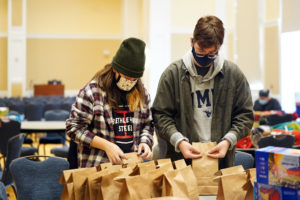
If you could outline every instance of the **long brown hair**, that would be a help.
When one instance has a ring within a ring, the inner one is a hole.
[[[121,97],[122,94],[114,82],[115,78],[114,79],[115,74],[111,65],[112,64],[106,64],[104,68],[96,73],[92,79],[92,80],[96,80],[99,86],[100,87],[106,92],[108,100],[109,105],[114,109],[118,109],[120,104],[122,104]],[[126,94],[126,98],[129,108],[131,111],[135,111],[142,108],[144,104],[145,94],[144,88],[142,83],[140,79],[139,79],[134,87],[130,92]]]

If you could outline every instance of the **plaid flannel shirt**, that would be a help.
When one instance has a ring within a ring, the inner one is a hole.
[[[78,157],[79,167],[92,167],[104,162],[109,162],[108,157],[104,151],[96,148],[91,147],[91,143],[94,137],[98,136],[111,142],[115,143],[114,136],[112,110],[108,103],[107,95],[97,84],[97,82],[93,80],[80,90],[75,102],[72,107],[69,119],[66,122],[66,132],[69,137],[78,144]],[[152,116],[149,103],[150,103],[150,96],[145,89],[145,100],[143,108],[134,112],[133,123],[133,151],[138,151],[138,145],[142,142],[147,143],[151,149],[153,142],[153,125]]]

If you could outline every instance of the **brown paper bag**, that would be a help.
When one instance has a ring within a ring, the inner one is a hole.
[[[125,154],[127,158],[128,159],[123,159],[123,164],[127,165],[128,164],[135,163],[133,164],[141,163],[143,162],[142,158],[139,156],[138,156],[137,152],[131,152],[129,153],[125,153]]]
[[[120,200],[125,200],[140,199],[154,197],[160,197],[162,193],[162,178],[164,173],[171,170],[174,170],[172,165],[173,164],[169,163],[163,165],[156,169],[152,170],[145,171],[141,174],[139,175],[131,176],[120,178],[116,181],[122,182],[123,184],[120,194]],[[152,164],[149,165],[152,166]],[[146,166],[148,165],[143,165]]]
[[[102,170],[88,176],[87,179],[88,184],[87,185],[85,193],[85,199],[88,200],[96,200],[98,195],[102,197],[101,189],[100,189],[102,178],[102,176],[119,171],[122,167],[121,165],[112,165],[108,168],[106,168]]]
[[[222,174],[222,175],[215,179],[219,181],[218,188],[217,200],[241,200],[245,199],[247,191],[243,188],[247,181],[247,175],[242,166],[235,166],[237,167],[233,167],[220,170]]]
[[[151,183],[150,184],[150,191],[151,197],[158,197],[162,196],[162,192],[163,176],[164,173],[170,171],[174,170],[172,163],[165,163],[158,168],[154,170],[148,172],[148,179]]]
[[[121,200],[138,200],[151,197],[151,189],[150,191],[151,185],[150,187],[151,182],[148,178],[147,174],[143,174],[141,175],[122,177],[118,178],[113,181],[115,181],[122,185],[119,195],[116,199]]]
[[[181,169],[186,167],[187,166],[185,160],[183,159],[179,160],[174,161],[174,165],[176,168],[177,169]]]
[[[73,177],[72,175],[74,172],[85,171],[86,169],[91,170],[89,169],[96,170],[96,168],[78,168],[80,169],[75,169],[65,170],[63,171],[59,181],[61,185],[62,184],[65,184],[64,188],[62,193],[61,200],[73,200],[75,199],[74,186],[73,181]]]
[[[193,200],[197,200],[199,199],[198,190],[197,180],[195,175],[190,165],[179,169],[180,172],[184,179],[186,186],[187,184],[188,195],[189,199]]]
[[[87,184],[87,179],[88,175],[93,174],[94,174],[98,171],[96,171],[96,167],[92,167],[94,168],[84,168],[84,170],[76,171],[72,172],[73,183],[74,187],[74,194],[75,200],[80,200],[84,199],[85,195],[85,188]]]
[[[220,170],[216,173],[218,176],[223,175],[227,175],[239,173],[244,172],[244,169],[242,165],[237,165],[239,166],[228,167],[230,168],[225,168]]]
[[[112,166],[112,163],[110,162],[106,162],[108,163],[103,163],[99,165],[95,168],[97,168],[97,171],[99,171],[103,170]]]
[[[153,160],[151,161],[150,161],[142,163],[138,163],[139,173],[140,174],[144,174],[148,172],[149,171],[155,170],[156,169],[156,165],[154,160]]]
[[[158,198],[153,198],[143,199],[146,200],[189,200],[189,198],[181,197],[156,197]]]
[[[102,198],[98,196],[97,199],[110,200],[114,200],[114,199],[118,200],[119,198],[119,196],[123,183],[113,180],[118,177],[122,177],[127,176],[131,173],[132,173],[132,169],[130,168],[123,168],[119,170],[119,171],[108,174],[109,175],[102,176],[101,187]]]
[[[156,164],[158,167],[166,164],[172,163],[171,159],[169,158],[164,158],[166,159],[162,159],[156,160]]]
[[[164,172],[162,187],[162,196],[168,196],[185,197],[189,197],[187,186],[185,183],[185,181],[182,175],[179,171],[180,170],[172,170],[174,171],[169,171],[165,173]]]
[[[243,187],[247,192],[245,200],[253,200],[254,198],[254,190],[253,186],[254,188],[254,183],[256,180],[256,168],[252,168],[247,170],[246,169],[247,177],[247,182]]]
[[[204,195],[217,194],[218,188],[218,184],[212,180],[217,176],[215,175],[218,170],[218,159],[211,158],[207,156],[207,152],[215,146],[216,146],[216,142],[212,142],[204,143],[199,142],[197,143],[192,143],[192,146],[199,150],[202,154],[202,158],[192,160],[192,168],[197,179],[198,183],[198,194]]]
[[[66,183],[63,190],[62,195],[60,199],[63,200],[75,200],[74,192],[73,183],[73,182],[71,183]]]

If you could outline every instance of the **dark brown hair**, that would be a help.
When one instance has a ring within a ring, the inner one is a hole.
[[[195,27],[193,34],[193,43],[197,42],[198,45],[202,48],[209,48],[214,46],[217,48],[221,46],[223,42],[224,36],[224,30],[223,23],[220,19],[215,16],[204,16],[206,17],[201,17],[198,21]]]
[[[121,97],[121,93],[114,82],[115,78],[114,79],[115,74],[111,65],[112,64],[106,64],[104,68],[96,73],[92,79],[92,80],[96,80],[100,88],[104,90],[106,92],[108,100],[109,105],[114,109],[118,109],[120,104],[122,104]],[[143,85],[140,79],[139,78],[136,84],[132,90],[128,93],[127,93],[126,97],[128,104],[130,110],[134,111],[142,107],[144,103],[145,93]]]

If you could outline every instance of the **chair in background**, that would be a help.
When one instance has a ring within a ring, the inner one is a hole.
[[[8,195],[7,197],[6,189],[3,183],[1,181],[0,183],[0,200],[8,200]]]
[[[25,103],[19,100],[14,101],[13,99],[12,101],[10,101],[8,102],[8,106],[10,111],[16,111],[20,114],[24,114],[25,112]]]
[[[60,101],[56,101],[50,100],[45,103],[44,112],[44,118],[46,113],[48,111],[58,110],[61,109],[61,105]]]
[[[0,134],[1,138],[0,143],[0,153],[4,156],[0,158],[4,159],[4,163],[7,155],[7,152],[8,140],[12,137],[19,134],[20,132],[20,123],[17,121],[13,120],[7,121],[9,122],[4,122],[0,120]]]
[[[66,138],[65,137],[65,132],[63,131],[61,132],[47,132],[45,137],[41,137],[39,140],[38,151],[41,144],[42,145],[44,146],[44,156],[46,153],[46,149],[45,145],[50,144],[63,144],[64,146]],[[44,117],[46,121],[65,121],[69,116],[69,112],[64,110],[48,110],[50,111],[46,111]]]
[[[58,157],[67,158],[68,156],[69,148],[71,148],[67,145],[65,145],[61,147],[55,147],[50,150],[50,154],[51,153]]]
[[[9,120],[11,121],[5,122],[0,121],[1,124],[0,129],[1,140],[0,141],[0,152],[3,156],[4,161],[7,154],[7,150],[8,140],[12,137],[16,135],[20,134],[20,122],[13,120]],[[33,147],[22,147],[21,156],[26,155],[34,155],[37,151],[37,149]]]
[[[280,135],[276,136],[268,136],[260,138],[257,143],[258,143],[259,148],[261,148],[269,146],[284,147],[288,148],[292,148],[295,143],[295,137],[292,135]]]
[[[28,121],[39,121],[43,119],[44,111],[44,104],[40,102],[36,101],[38,100],[31,99],[31,102],[28,102],[25,106],[25,119]],[[25,136],[24,144],[29,144],[32,148],[33,146],[33,139],[32,139],[29,137]],[[37,142],[37,136],[35,133],[35,139]],[[23,154],[25,155],[23,156],[29,155],[27,154]],[[32,155],[33,154],[29,154],[30,155]],[[37,148],[36,151],[37,153]]]
[[[20,157],[22,149],[22,145],[24,140],[24,134],[19,134],[10,138],[8,141],[7,149],[7,153],[3,173],[1,177],[1,181],[3,182],[5,186],[10,185],[12,185],[13,182],[11,174],[9,170],[9,166],[11,162],[15,159]]]
[[[44,112],[44,104],[36,102],[32,102],[25,105],[25,119],[27,119],[29,121],[38,121],[42,120]]]
[[[60,199],[64,186],[58,182],[63,171],[69,169],[69,163],[64,159],[56,157],[47,157],[47,159],[42,161],[37,161],[38,156],[31,156],[29,157],[22,157],[14,160],[10,165],[10,170],[14,181],[16,185],[17,195],[18,199],[28,200],[45,199]]]
[[[245,170],[249,169],[254,167],[254,157],[249,153],[237,151],[236,150],[235,155],[234,166],[242,165]]]

